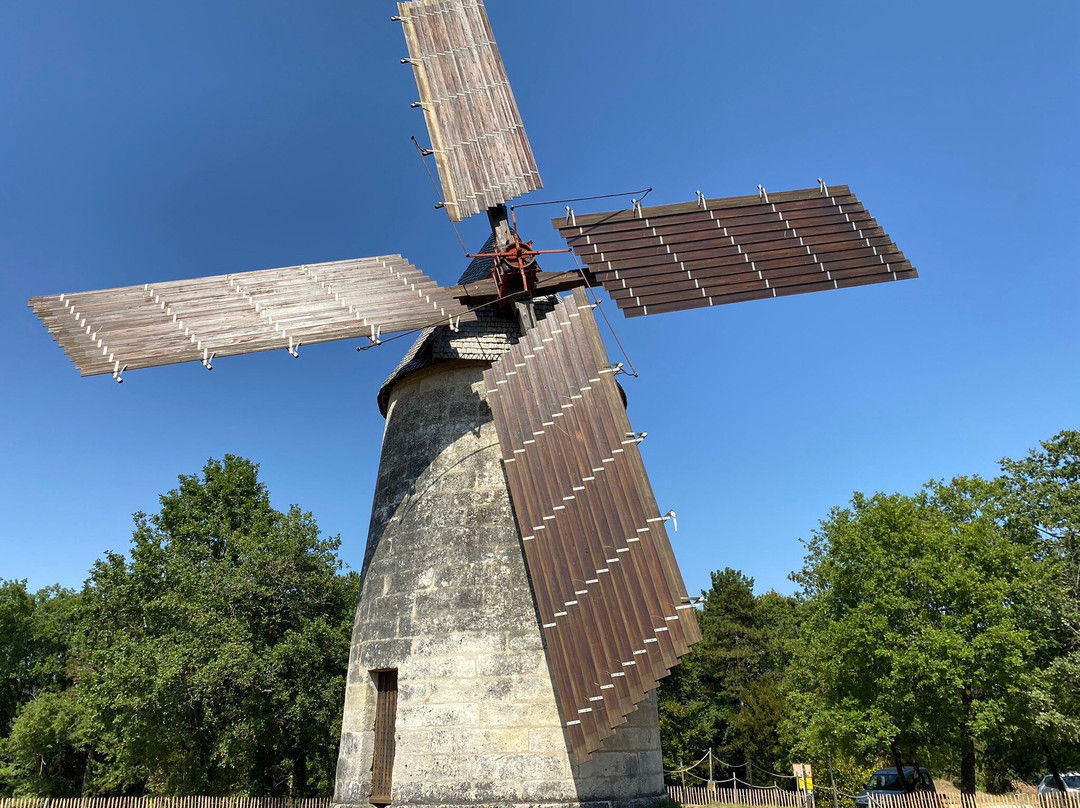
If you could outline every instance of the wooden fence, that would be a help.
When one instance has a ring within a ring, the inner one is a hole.
[[[957,791],[944,791],[937,793],[917,793],[909,795],[871,796],[868,808],[1080,808],[1080,795],[1070,794],[1038,795],[1033,791],[996,795],[981,793],[965,798]],[[817,793],[807,797],[798,792],[764,787],[719,788],[668,786],[667,793],[670,800],[684,806],[732,805],[737,806],[757,806],[776,808],[832,808],[832,795],[829,789],[816,788]],[[852,795],[841,794],[838,801],[841,806],[852,806]]]
[[[330,808],[332,801],[329,797],[318,798],[296,799],[268,797],[213,797],[194,796],[190,797],[99,797],[77,798],[0,798],[0,808]]]
[[[328,798],[293,799],[266,797],[92,797],[88,798],[0,798],[0,808],[331,808],[332,800]],[[1068,794],[1038,795],[1032,792],[993,795],[980,793],[964,800],[959,792],[943,791],[936,794],[921,794],[873,797],[869,808],[1080,808],[1080,795]],[[808,799],[798,792],[769,787],[720,788],[667,786],[668,798],[684,806],[728,805],[737,806],[760,806],[764,808],[813,808],[815,803],[813,794]],[[831,792],[819,788],[816,796],[817,808],[832,808]],[[851,805],[850,795],[841,797],[841,805]]]
[[[876,796],[871,798],[868,808],[1080,808],[1080,795],[1059,793],[1040,795],[1033,790],[1003,794],[990,794],[979,792],[974,795],[965,796],[955,789],[943,790],[936,793],[917,793],[909,795]]]
[[[773,806],[779,808],[804,808],[807,804],[807,800],[802,794],[773,787],[712,788],[702,787],[667,786],[667,791],[669,799],[684,806],[704,806],[714,804],[756,806]]]

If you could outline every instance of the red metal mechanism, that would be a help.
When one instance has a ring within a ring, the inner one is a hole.
[[[534,297],[537,275],[540,269],[535,257],[545,254],[566,253],[570,250],[534,250],[532,241],[522,241],[517,231],[516,216],[511,208],[512,226],[509,230],[509,238],[498,252],[468,254],[469,258],[493,258],[492,276],[495,282],[498,296],[495,305],[500,309],[508,309],[514,299],[526,299]],[[493,223],[493,228],[498,242],[499,229]],[[505,217],[505,208],[501,213]]]

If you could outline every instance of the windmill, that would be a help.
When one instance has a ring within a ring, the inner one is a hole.
[[[914,269],[846,187],[821,184],[805,190],[686,202],[583,215],[569,209],[552,222],[584,266],[573,272],[543,272],[532,244],[521,239],[507,202],[542,185],[482,2],[478,0],[411,0],[398,6],[448,217],[455,222],[486,212],[493,233],[457,285],[441,287],[398,254],[34,299],[31,305],[84,375],[107,374],[121,382],[127,370],[196,360],[210,370],[221,357],[275,349],[298,356],[305,344],[359,338],[374,346],[387,334],[421,329],[421,336],[378,395],[387,423],[351,653],[336,798],[342,804],[559,803],[650,800],[663,793],[655,705],[649,694],[698,637],[697,623],[643,466],[613,366],[603,350],[587,289],[602,287],[629,317],[915,277]]]

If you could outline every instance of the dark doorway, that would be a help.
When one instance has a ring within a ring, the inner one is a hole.
[[[377,692],[376,711],[374,729],[374,750],[372,772],[372,794],[369,801],[375,806],[387,805],[391,803],[392,776],[395,751],[395,733],[398,692],[397,681],[398,675],[395,669],[372,672]]]

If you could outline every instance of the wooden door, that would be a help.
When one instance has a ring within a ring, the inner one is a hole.
[[[374,673],[377,696],[374,730],[374,749],[372,775],[372,795],[369,801],[374,805],[387,805],[391,803],[392,777],[395,748],[395,739],[397,700],[397,670],[385,670]]]

